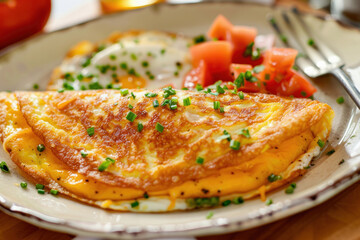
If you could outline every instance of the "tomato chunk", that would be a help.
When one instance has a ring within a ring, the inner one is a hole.
[[[260,80],[256,82],[250,82],[246,80],[244,80],[244,86],[240,87],[238,90],[246,92],[266,92],[264,86]],[[251,65],[245,64],[231,64],[231,67],[230,67],[232,75],[234,80],[238,77],[240,73],[245,73],[246,71],[250,71],[253,69]],[[257,77],[257,74],[252,74],[256,77]]]
[[[207,70],[207,67],[204,61],[202,60],[197,67],[192,69],[189,73],[187,73],[184,79],[183,86],[184,87],[191,89],[194,89],[198,83],[199,85],[205,86],[213,84],[211,75],[209,73]]]
[[[227,41],[231,42],[233,47],[232,62],[235,63],[248,63],[250,64],[252,60],[250,56],[244,56],[245,51],[248,46],[252,43],[254,43],[256,35],[257,35],[257,31],[256,29],[252,27],[240,26],[234,26],[230,31],[228,35],[227,36]]]
[[[315,87],[299,73],[293,70],[290,70],[289,75],[287,78],[281,81],[279,86],[277,89],[277,93],[284,96],[292,96],[300,98],[303,97],[307,97],[306,98],[311,96],[317,91]]]
[[[211,41],[195,45],[190,48],[190,52],[192,57],[192,63],[194,67],[198,66],[202,59],[206,64],[209,72],[213,73],[218,72],[223,72],[227,71],[230,65],[231,61],[231,57],[232,47],[228,42],[224,41]]]
[[[222,15],[218,15],[216,19],[213,22],[207,34],[209,38],[213,39],[214,38],[218,39],[219,40],[226,40],[226,37],[228,33],[233,26],[231,22]]]

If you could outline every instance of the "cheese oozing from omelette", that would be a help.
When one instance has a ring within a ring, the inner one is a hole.
[[[105,208],[128,211],[165,211],[189,209],[199,207],[197,199],[203,199],[203,206],[216,206],[222,201],[241,196],[245,199],[282,185],[304,172],[312,158],[319,153],[318,139],[325,141],[330,133],[333,112],[328,105],[307,99],[292,99],[262,94],[245,94],[244,100],[233,94],[223,94],[215,96],[198,92],[180,91],[166,99],[162,90],[147,91],[135,90],[125,96],[114,90],[102,90],[98,91],[68,92],[21,92],[0,94],[0,106],[1,110],[0,135],[5,148],[15,163],[38,182],[85,202]],[[177,109],[170,109],[169,105],[154,107],[153,103],[156,99],[160,104],[173,97],[177,97]],[[267,177],[272,174],[282,176],[281,180],[270,183]],[[240,143],[239,150],[230,148],[229,138]],[[99,167],[108,158],[113,160],[104,171],[100,171]],[[223,113],[213,107],[213,101],[219,101],[224,108]],[[37,144],[44,144],[47,148],[41,153],[36,150]],[[190,98],[191,104],[185,107],[182,100]],[[137,115],[135,119],[127,118],[130,111]],[[94,129],[94,135],[88,134],[89,127]],[[139,131],[139,122],[144,127]],[[129,104],[134,107],[129,110]]]
[[[153,31],[131,31],[123,33],[115,33],[111,37],[101,44],[97,45],[87,41],[81,42],[71,49],[65,59],[58,68],[54,70],[48,89],[49,90],[60,90],[58,89],[73,90],[99,89],[108,88],[160,88],[166,85],[173,84],[176,88],[181,88],[182,80],[186,74],[192,67],[188,48],[191,40],[182,36],[168,33]]]

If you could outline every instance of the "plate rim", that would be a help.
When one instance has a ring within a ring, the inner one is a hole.
[[[116,226],[122,230],[106,229],[101,231],[88,229],[93,223],[82,221],[65,220],[60,218],[55,218],[12,202],[8,200],[0,194],[0,210],[9,215],[34,225],[40,226],[51,230],[74,234],[80,234],[86,236],[92,236],[96,235],[110,237],[127,236],[131,238],[146,237],[146,235],[160,235],[160,234],[177,236],[182,235],[203,236],[209,234],[203,233],[196,233],[196,231],[211,229],[211,234],[221,234],[244,230],[263,225],[271,222],[275,215],[277,220],[287,217],[316,206],[324,202],[355,183],[360,179],[360,168],[358,166],[347,173],[328,183],[320,190],[316,194],[311,193],[299,198],[289,200],[285,206],[277,207],[274,205],[265,207],[267,211],[258,211],[263,208],[256,209],[257,216],[232,221],[228,218],[218,218],[193,222],[194,227],[186,227],[186,224],[169,224],[151,229],[149,229],[149,225],[134,230],[134,226],[118,225]],[[40,39],[49,35],[54,34],[84,25],[120,14],[124,14],[144,9],[140,8],[129,11],[120,12],[104,15],[70,26],[50,32],[42,33],[38,33],[30,37],[5,48],[0,51],[0,60],[18,50],[24,45]],[[360,35],[360,30],[350,25],[345,24],[328,14],[322,15],[304,12],[307,14],[325,20],[335,21],[340,27],[359,32]],[[174,7],[186,5],[213,4],[219,4],[219,2],[212,0],[208,1],[200,0],[200,2],[181,4],[173,4],[165,2],[144,8],[158,7],[157,5]],[[271,9],[275,9],[282,4],[265,5],[260,3],[242,2],[238,2],[235,0],[226,0],[221,3],[267,7]],[[244,228],[240,228],[245,223],[251,226]],[[357,111],[353,109],[353,117]],[[224,228],[229,229],[224,231]]]

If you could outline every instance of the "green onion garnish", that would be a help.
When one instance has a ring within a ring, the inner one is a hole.
[[[37,189],[38,194],[45,194],[45,190],[43,189]]]
[[[141,132],[142,131],[144,127],[142,123],[140,121],[137,126],[138,133],[139,132]]]
[[[238,95],[241,100],[244,99],[244,94],[241,90],[238,94]]]
[[[131,208],[135,208],[139,206],[139,202],[137,200],[131,203]]]
[[[234,150],[239,150],[240,148],[240,142],[236,140],[231,140],[230,143],[230,148]]]
[[[34,84],[33,87],[33,89],[37,90],[38,88],[39,90],[39,85],[38,84]]]
[[[27,183],[25,182],[21,182],[20,184],[21,188],[26,189],[27,187]]]
[[[43,152],[45,150],[45,146],[43,144],[39,144],[37,147],[37,149],[39,152]]]
[[[109,56],[110,60],[116,60],[116,55],[112,54]]]
[[[222,202],[222,206],[229,206],[231,204],[231,200],[224,200],[226,201]]]
[[[338,104],[340,104],[344,103],[344,98],[342,96],[336,99],[336,100]]]
[[[246,137],[246,138],[250,138],[250,134],[248,129],[242,129],[240,133],[240,135],[242,135]]]
[[[197,83],[195,87],[197,91],[199,91],[203,90],[203,89],[202,85],[198,84]]]
[[[188,106],[191,105],[191,100],[188,96],[187,98],[183,99],[183,104],[184,106]]]
[[[280,175],[270,174],[267,179],[268,179],[269,182],[274,182],[282,179],[282,177]]]
[[[128,106],[129,109],[133,109],[134,108],[130,103]]]
[[[120,92],[122,96],[126,96],[129,92],[128,89],[121,89]]]
[[[224,107],[221,106],[219,109],[220,111],[220,113],[224,113],[225,111],[224,112]]]
[[[272,199],[268,199],[266,203],[267,206],[268,204],[268,206],[272,204],[273,204],[273,203]]]
[[[36,184],[35,188],[36,186],[36,189],[43,189],[46,187],[42,184]]]
[[[211,219],[213,216],[214,214],[211,210],[206,217],[206,219]]]
[[[132,92],[131,91],[131,95],[133,98],[134,100],[136,98],[135,94]]]
[[[90,137],[94,135],[95,132],[94,127],[91,127],[87,129],[87,132]]]
[[[329,151],[325,154],[329,156],[333,154],[335,151],[334,149],[333,149]]]
[[[1,172],[9,173],[10,171],[6,163],[7,162],[2,161],[0,164],[0,169],[3,171]]]
[[[115,160],[114,160],[110,158],[106,158],[105,161],[104,161],[99,165],[98,170],[101,172],[107,169],[110,165],[110,164],[115,163]]]
[[[235,204],[240,204],[244,203],[244,201],[243,197],[238,197],[234,199],[233,202]]]
[[[315,45],[315,41],[314,40],[310,38],[308,41],[308,45],[310,46],[314,46]]]
[[[201,43],[206,41],[206,39],[204,35],[201,35],[194,37],[193,42],[194,40],[194,44],[196,44]]]
[[[197,157],[196,159],[196,163],[202,165],[204,162],[204,158],[200,157]]]
[[[214,109],[216,110],[220,108],[220,102],[218,101],[214,101],[213,106],[214,104]]]
[[[129,111],[126,117],[127,120],[131,122],[132,122],[136,119],[137,115],[134,113],[130,111]]]
[[[146,93],[145,96],[149,98],[155,97],[159,94],[155,93],[154,93],[148,92],[150,93]]]
[[[149,197],[148,193],[146,191],[143,196],[145,199],[148,199]]]
[[[155,128],[158,132],[162,133],[164,129],[164,126],[157,122]]]
[[[244,86],[245,82],[244,81],[244,74],[242,73],[241,72],[235,80],[234,83],[237,88],[241,88],[239,87]]]
[[[150,64],[146,61],[143,61],[142,64],[143,67],[148,67],[149,65]]]
[[[224,94],[225,92],[225,90],[219,85],[216,86],[216,91],[220,94]]]
[[[157,99],[156,98],[153,102],[153,107],[155,108],[159,106],[159,103]]]
[[[324,141],[323,142],[320,138],[317,142],[317,143],[321,149],[322,148],[323,148],[325,144]]]
[[[127,70],[128,67],[126,62],[122,62],[120,65],[120,68],[124,70]]]
[[[58,193],[58,190],[52,189],[50,190],[50,194],[54,195],[58,195],[59,191]]]
[[[80,153],[83,158],[87,157],[88,155],[88,153],[83,150],[81,150]]]

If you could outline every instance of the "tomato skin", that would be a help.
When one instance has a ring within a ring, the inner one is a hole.
[[[276,91],[277,94],[285,96],[293,96],[299,98],[307,98],[311,96],[317,91],[315,87],[313,87],[311,83],[307,80],[300,74],[294,70],[290,70],[289,74],[288,75],[285,79],[281,81]]]
[[[204,60],[201,60],[198,66],[189,71],[186,75],[183,82],[183,87],[185,87],[189,89],[193,89],[195,88],[197,84],[199,84],[203,86],[207,86],[213,84],[211,75],[208,72],[206,64]]]
[[[213,39],[215,38],[218,40],[226,40],[227,35],[228,33],[233,27],[232,23],[222,15],[220,13],[213,22],[207,34],[209,38]]]
[[[260,80],[257,82],[250,82],[245,80],[244,82],[244,86],[240,87],[238,90],[246,92],[260,92],[265,93],[266,91],[265,87],[264,86]],[[254,68],[251,65],[247,64],[231,64],[230,68],[233,76],[233,79],[236,79],[238,77],[240,73],[245,73],[246,71],[250,71]],[[257,74],[255,74],[253,75],[257,77]]]
[[[3,1],[0,1],[0,49],[5,47],[8,45],[25,38],[41,30],[45,25],[49,17],[51,8],[51,0],[38,0],[34,1],[24,0],[7,0]]]
[[[202,59],[206,64],[207,68],[210,73],[227,72],[231,62],[231,58],[232,48],[231,44],[225,41],[210,41],[195,45],[190,48],[190,52],[192,57],[192,63],[194,67],[198,66]]]
[[[274,81],[279,82],[284,78],[291,69],[294,64],[296,56],[297,56],[297,50],[289,48],[273,48],[267,51],[266,50],[263,64],[265,67],[264,71],[262,71],[260,79],[268,79],[267,83],[268,82]]]

